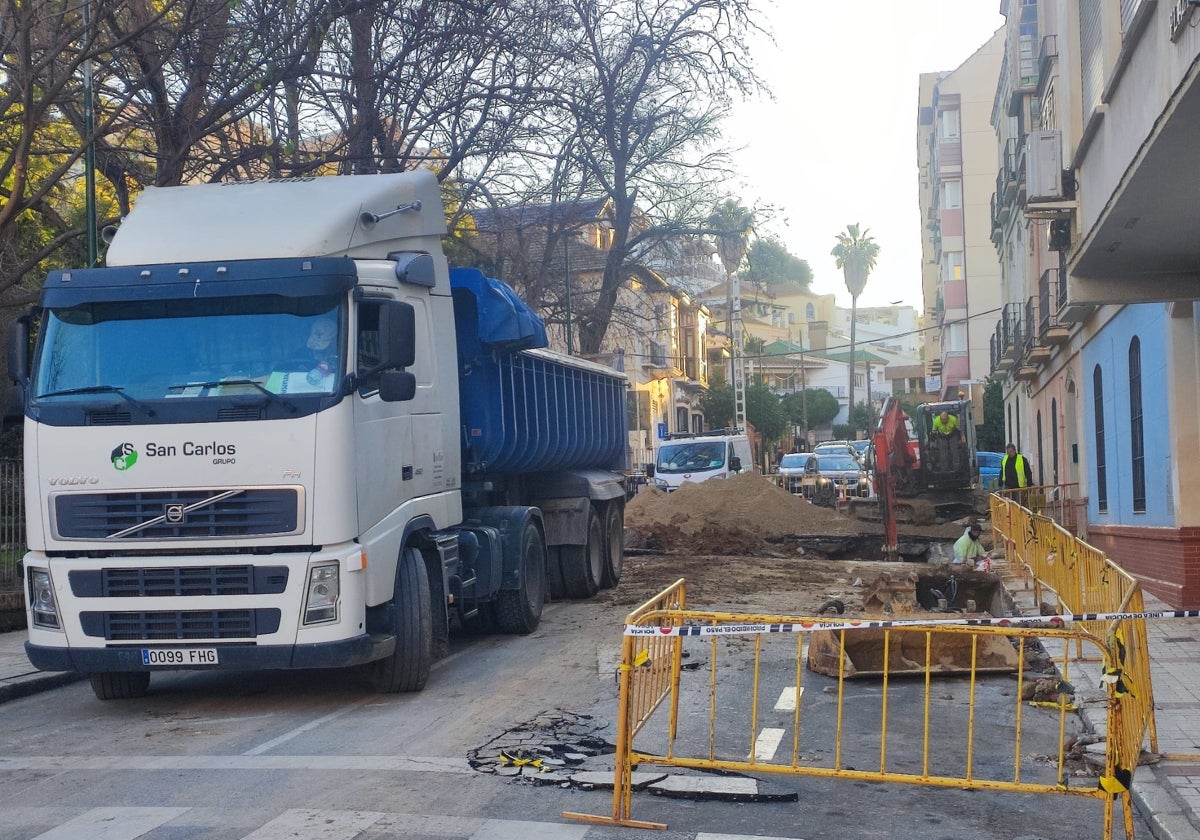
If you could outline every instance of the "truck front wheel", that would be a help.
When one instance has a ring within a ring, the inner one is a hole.
[[[392,608],[393,631],[396,639],[395,648],[392,654],[367,666],[370,683],[376,690],[385,693],[411,692],[422,690],[427,680],[432,662],[432,640],[433,634],[431,596],[427,570],[423,558],[417,549],[409,547],[401,551]]]
[[[532,522],[525,522],[520,538],[518,563],[520,576],[520,586],[516,590],[500,590],[495,605],[495,616],[501,632],[516,634],[529,634],[537,628],[545,601],[546,587],[546,548],[540,529]]]
[[[90,675],[90,683],[96,697],[101,700],[128,699],[143,697],[147,692],[150,681],[150,672],[109,672]]]

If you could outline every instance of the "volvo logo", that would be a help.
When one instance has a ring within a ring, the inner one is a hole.
[[[47,480],[50,486],[72,486],[94,484],[98,484],[100,479],[96,476],[64,476],[60,477],[52,477]]]
[[[184,505],[176,503],[165,506],[164,517],[167,523],[172,524],[178,524],[183,522],[185,518],[185,510]]]

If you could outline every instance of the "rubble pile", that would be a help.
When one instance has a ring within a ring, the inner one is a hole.
[[[697,551],[709,554],[755,554],[766,550],[765,538],[786,535],[852,535],[860,532],[863,524],[843,517],[833,510],[812,505],[755,473],[744,473],[729,479],[683,484],[679,489],[669,494],[654,488],[645,488],[629,502],[626,508],[627,547],[657,548],[666,551]]]

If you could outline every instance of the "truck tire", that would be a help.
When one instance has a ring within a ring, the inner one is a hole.
[[[564,545],[560,547],[562,570],[567,596],[571,598],[589,598],[598,591],[604,572],[604,542],[602,526],[594,508],[589,506],[587,529],[587,542],[584,546]]]
[[[90,676],[91,687],[96,697],[101,700],[129,699],[143,697],[147,692],[150,681],[150,672],[111,672],[94,674]]]
[[[500,590],[495,603],[495,617],[501,632],[513,634],[528,634],[537,629],[545,600],[546,584],[546,549],[541,531],[533,521],[525,522],[520,536],[519,555],[520,587],[514,590]]]
[[[397,641],[392,655],[368,664],[368,678],[372,686],[381,693],[412,692],[422,690],[427,680],[432,662],[432,640],[433,636],[431,596],[427,570],[421,553],[416,548],[406,547],[400,554],[392,612],[393,618],[393,632]]]
[[[602,512],[603,527],[604,561],[601,588],[613,588],[619,583],[623,566],[624,539],[623,506],[620,500],[614,499],[603,504]]]
[[[562,570],[561,549],[566,546],[547,546],[546,576],[547,580],[547,595],[550,600],[558,600],[566,597],[566,590]]]

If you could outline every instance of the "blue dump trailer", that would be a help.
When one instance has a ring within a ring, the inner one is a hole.
[[[548,352],[544,324],[508,287],[474,270],[450,270],[442,247],[446,218],[436,177],[419,171],[367,176],[286,179],[144,190],[111,241],[103,268],[59,272],[48,280],[39,310],[13,324],[9,371],[24,397],[29,550],[21,563],[29,629],[26,653],[37,668],[84,673],[100,699],[132,698],[147,692],[154,671],[360,667],[371,684],[385,692],[420,690],[456,626],[476,622],[513,634],[536,629],[547,597],[587,597],[621,577],[626,450],[625,377],[615,370]]]
[[[458,353],[464,517],[468,521],[507,507],[531,507],[540,512],[547,543],[547,587],[551,597],[586,597],[619,581],[623,554],[624,471],[627,463],[626,378],[616,370],[545,350],[547,340],[544,325],[508,286],[473,269],[454,269],[450,272]]]

